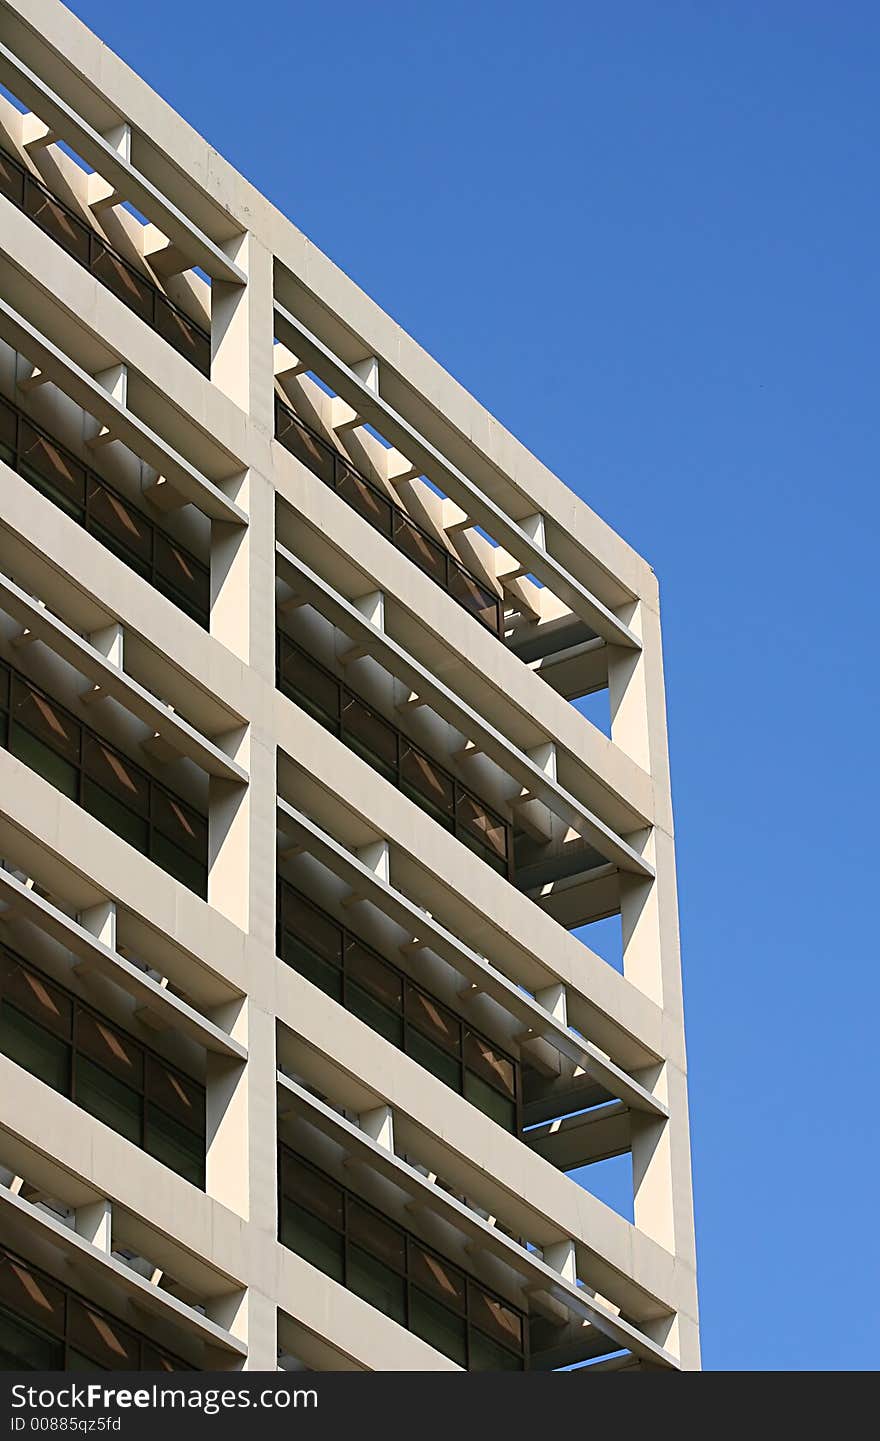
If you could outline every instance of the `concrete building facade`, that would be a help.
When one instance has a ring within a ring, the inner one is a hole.
[[[1,0],[0,18],[0,1364],[6,1368],[414,1370],[698,1369],[699,1349],[684,1034],[658,594],[654,572],[57,0]],[[591,1193],[591,1173],[631,1157],[632,1211],[621,1215]],[[600,923],[620,952],[604,960],[590,940]]]

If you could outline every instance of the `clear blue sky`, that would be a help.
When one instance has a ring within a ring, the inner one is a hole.
[[[245,7],[223,0],[119,5],[117,0],[74,0],[74,9],[503,421],[655,565],[662,584],[683,934],[705,1365],[712,1368],[876,1368],[880,1362],[880,1260],[877,1249],[878,1141],[877,823],[878,273],[878,87],[880,7],[857,0],[691,0],[526,4],[521,0],[297,3],[263,0]]]

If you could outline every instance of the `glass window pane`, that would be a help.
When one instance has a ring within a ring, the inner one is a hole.
[[[454,786],[452,778],[423,753],[404,741],[401,747],[401,783],[419,803],[425,804],[447,826],[451,825],[454,814]]]
[[[280,1238],[283,1244],[296,1252],[339,1283],[344,1281],[344,1243],[342,1235],[334,1230],[321,1219],[284,1197],[281,1204]]]
[[[379,490],[340,460],[337,469],[337,491],[366,521],[390,538],[392,533],[392,521],[393,511],[391,503],[383,496]]]
[[[22,418],[20,424],[20,464],[26,468],[27,478],[52,500],[59,504],[78,520],[82,519],[86,490],[86,471],[68,453]]]
[[[20,726],[25,728],[47,745],[56,753],[74,764],[78,762],[80,751],[80,726],[65,710],[15,676],[12,685],[12,717]]]
[[[144,1150],[197,1187],[203,1188],[205,1179],[205,1141],[203,1135],[198,1135],[152,1103],[147,1103],[144,1138]]]
[[[330,1180],[302,1164],[298,1159],[286,1152],[282,1152],[282,1190],[284,1195],[298,1202],[338,1230],[342,1229],[344,1221],[343,1198],[342,1190]]]
[[[205,1093],[204,1088],[175,1069],[167,1066],[158,1058],[148,1053],[146,1058],[147,1068],[147,1090],[149,1098],[178,1122],[200,1137],[205,1136]]]
[[[136,1041],[103,1018],[79,1007],[76,1011],[76,1050],[91,1058],[109,1071],[140,1091],[144,1089],[144,1052]]]
[[[63,1290],[38,1271],[8,1252],[0,1250],[0,1303],[15,1315],[20,1316],[37,1323],[39,1327],[57,1336],[64,1334],[65,1295]]]
[[[78,1006],[76,1017],[76,1045],[78,1053],[85,1054],[138,1090],[144,1090],[144,1051],[135,1041],[102,1017],[95,1015],[84,1008]]]
[[[516,1350],[522,1350],[522,1324],[520,1315],[500,1300],[473,1283],[469,1286],[470,1296],[470,1319],[472,1324],[477,1326],[495,1340]]]
[[[409,1056],[454,1090],[462,1092],[462,1070],[460,1061],[425,1037],[414,1028],[409,1028],[406,1035],[406,1051]]]
[[[6,667],[0,663],[0,708],[4,709],[8,709],[9,704],[10,674]]]
[[[514,1353],[497,1344],[479,1331],[470,1329],[469,1371],[514,1371],[524,1369],[522,1356]]]
[[[14,465],[17,431],[17,415],[15,410],[0,398],[0,456],[10,465]],[[2,154],[0,154],[0,193],[2,193]]]
[[[186,853],[171,841],[155,830],[151,835],[150,858],[170,875],[204,899],[207,894],[207,865]]]
[[[155,319],[154,323],[156,331],[182,355],[206,374],[210,368],[210,343],[198,326],[159,294],[156,298]]]
[[[83,1056],[77,1056],[76,1061],[74,1101],[88,1112],[139,1147],[143,1146],[143,1095],[112,1076]]]
[[[458,602],[498,635],[500,628],[500,607],[499,598],[481,584],[454,561],[450,561],[449,570],[449,591]]]
[[[70,998],[41,974],[26,966],[13,954],[2,948],[0,952],[0,991],[4,1000],[13,1002],[17,1009],[24,1011],[58,1036],[66,1040],[71,1038],[73,1009]]]
[[[10,752],[70,799],[78,800],[79,776],[77,768],[29,731],[12,722],[9,729],[9,748]]]
[[[479,1076],[466,1069],[464,1080],[464,1095],[475,1106],[505,1129],[513,1133],[516,1131],[516,1107],[514,1102],[508,1099],[492,1086],[488,1084]]]
[[[89,476],[87,500],[89,527],[113,551],[147,578],[151,575],[153,527],[146,519],[93,476]]]
[[[347,1279],[348,1288],[389,1317],[402,1325],[406,1325],[406,1283],[403,1277],[398,1275],[382,1262],[353,1245],[349,1252]]]
[[[376,712],[365,705],[348,691],[342,691],[342,715],[343,737],[348,745],[395,783],[397,778],[398,742],[396,730]]]
[[[344,1006],[372,1029],[398,1048],[402,1047],[403,1037],[403,1018],[383,1006],[357,984],[346,980],[344,994]]]
[[[381,960],[375,953],[348,936],[345,949],[345,967],[346,977],[368,992],[385,1006],[398,1012],[403,1008],[403,983],[401,975]]]
[[[474,1072],[511,1099],[515,1099],[515,1069],[513,1061],[474,1032],[465,1032],[465,1064]]]
[[[69,1299],[68,1326],[69,1341],[78,1351],[92,1359],[102,1368],[110,1370],[139,1370],[139,1338],[114,1318],[71,1295]]]
[[[403,1274],[406,1268],[406,1237],[402,1231],[373,1212],[351,1200],[348,1209],[348,1231],[351,1239],[395,1270]]]
[[[154,783],[152,801],[152,817],[154,826],[178,847],[204,864],[207,860],[207,825],[205,819],[191,807]]]
[[[192,1369],[177,1358],[159,1350],[147,1341],[143,1339],[141,1350],[141,1364],[140,1369],[144,1371],[167,1372],[176,1372]]]
[[[21,208],[24,203],[24,170],[0,149],[0,193]]]
[[[149,837],[149,825],[146,818],[135,813],[119,799],[87,777],[83,777],[81,803],[88,812],[109,829],[143,854],[147,854]]]
[[[208,568],[200,563],[187,551],[177,546],[159,530],[154,532],[154,549],[155,581],[158,588],[182,605],[184,609],[202,624],[207,624],[210,608],[210,580]]]
[[[25,201],[26,211],[36,223],[82,264],[88,266],[90,233],[89,229],[76,219],[29,177],[26,182]]]
[[[407,1020],[416,1026],[437,1044],[457,1056],[461,1049],[461,1023],[458,1018],[433,998],[410,984],[407,988]]]
[[[337,966],[342,964],[342,927],[301,896],[290,886],[283,884],[281,888],[282,923],[284,928],[309,949]]]
[[[462,1316],[466,1314],[466,1281],[464,1275],[456,1268],[432,1252],[424,1249],[419,1243],[411,1240],[409,1247],[409,1273],[412,1281]]]
[[[85,732],[83,738],[83,772],[130,812],[145,818],[149,816],[149,790],[148,779],[145,773],[117,751],[95,736]]]
[[[5,1001],[0,1006],[0,1051],[16,1063],[62,1094],[70,1094],[70,1045]]]
[[[455,1315],[435,1300],[416,1289],[411,1292],[410,1330],[462,1367],[467,1367],[467,1350],[466,1323],[463,1318]]]
[[[468,831],[498,859],[507,860],[507,830],[503,820],[472,795],[459,788],[456,803],[456,815],[458,823]]]
[[[17,1316],[0,1307],[0,1371],[23,1371],[64,1370],[64,1343],[59,1339],[55,1339],[26,1324]]]
[[[92,248],[93,254],[91,269],[98,279],[131,309],[149,324],[153,322],[152,287],[118,256],[95,237]]]
[[[447,553],[444,547],[435,541],[398,511],[394,517],[394,543],[400,549],[423,570],[427,572],[441,587],[446,588],[447,568]]]
[[[283,445],[326,484],[334,486],[334,464],[335,452],[330,446],[319,439],[293,416],[276,397],[276,435]]]
[[[301,705],[324,724],[330,723],[333,728],[339,720],[340,700],[340,683],[282,635],[279,640],[279,686],[283,693]]]
[[[301,944],[299,940],[289,932],[284,932],[282,936],[281,949],[282,959],[301,975],[334,999],[341,1002],[342,998],[343,981],[341,968],[320,956],[309,948]]]

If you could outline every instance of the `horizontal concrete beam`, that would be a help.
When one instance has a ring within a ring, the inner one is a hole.
[[[0,334],[99,422],[113,431],[115,437],[156,470],[189,502],[211,518],[243,526],[249,522],[246,513],[213,482],[203,475],[144,422],[37,329],[5,300],[0,299]],[[0,208],[10,203],[0,198]]]
[[[566,1171],[625,1153],[631,1148],[631,1129],[628,1109],[622,1103],[617,1102],[577,1114],[538,1124],[525,1132],[522,1139],[527,1146],[562,1171]]]
[[[433,1183],[301,1086],[279,1072],[277,1078],[279,1089],[294,1100],[310,1121],[344,1147],[350,1154],[362,1156],[370,1166],[460,1230],[479,1247],[499,1256],[530,1283],[560,1302],[576,1316],[588,1321],[622,1348],[626,1348],[666,1369],[679,1369],[677,1360],[637,1328],[605,1308],[584,1289],[568,1281],[533,1252],[529,1252],[444,1190]]]
[[[362,893],[385,914],[412,933],[501,1006],[582,1069],[602,1087],[634,1109],[665,1119],[668,1113],[665,1106],[590,1042],[562,1025],[522,989],[358,859],[302,813],[279,796],[278,807],[285,828],[303,838],[306,848],[356,892]]]
[[[0,869],[0,898],[26,921],[61,944],[89,968],[115,983],[137,1002],[159,1016],[167,1019],[168,1028],[181,1032],[209,1051],[243,1063],[247,1060],[247,1049],[222,1029],[100,940],[76,921],[25,885],[10,872]]]
[[[42,606],[0,571],[0,608],[20,622],[35,638],[42,641],[56,654],[73,666],[105,694],[112,697],[131,714],[150,726],[174,751],[191,760],[209,774],[246,785],[248,780],[247,772],[217,746],[198,732],[176,712],[153,696],[132,677],[112,664],[92,646],[50,611]]]
[[[215,279],[245,286],[247,278],[238,266],[147,179],[102,135],[95,130],[5,45],[0,44],[0,77],[6,86],[45,123],[53,134],[63,139],[106,180],[150,220],[197,265]]]
[[[247,1356],[247,1347],[244,1342],[200,1312],[182,1302],[170,1292],[159,1289],[129,1267],[84,1239],[58,1219],[14,1194],[5,1187],[0,1187],[0,1232],[9,1222],[10,1214],[15,1214],[31,1226],[68,1261],[101,1271],[137,1307],[180,1328],[193,1339],[226,1352],[232,1357]]]
[[[314,371],[400,451],[408,457],[500,545],[526,563],[526,568],[608,642],[629,649],[641,649],[639,638],[486,495],[348,367],[298,319],[276,301],[276,326],[281,340],[288,342],[299,357],[308,359]]]
[[[622,869],[653,878],[653,867],[596,815],[562,787],[558,782],[403,649],[387,632],[370,623],[356,606],[338,593],[280,542],[276,542],[276,553],[282,569],[297,592],[304,595],[323,614],[391,672],[478,745],[479,749],[607,858]]]

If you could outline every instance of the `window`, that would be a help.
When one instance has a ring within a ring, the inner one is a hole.
[[[177,1371],[191,1369],[186,1363],[125,1325],[110,1314],[8,1250],[0,1249],[0,1370],[96,1370]]]
[[[204,1188],[206,1135],[204,1087],[173,1067],[113,1023],[44,976],[10,948],[0,945],[0,1051],[18,1064],[195,1185]]]
[[[370,524],[378,530],[460,604],[498,636],[503,637],[503,613],[500,599],[468,572],[442,544],[417,523],[373,482],[360,474],[330,443],[304,423],[275,395],[275,438],[320,479],[334,490]]]
[[[44,184],[4,151],[0,151],[0,191],[81,264],[88,269],[125,304],[206,375],[210,372],[211,350],[210,336],[192,321],[153,284],[65,205],[54,197]]]
[[[134,847],[202,897],[207,893],[207,820],[33,686],[23,677],[0,663],[0,741],[18,758]]]
[[[17,407],[0,397],[0,458],[118,557],[204,628],[209,625],[210,601],[210,568],[158,528],[155,524],[45,432],[34,425]]]
[[[339,1002],[386,1039],[514,1135],[519,1131],[519,1064],[480,1034],[465,1026],[459,1017],[283,880],[278,883],[278,953],[286,963]]]
[[[464,1272],[283,1145],[279,1152],[280,1202],[280,1238],[282,1243],[387,1316],[408,1329],[468,1370],[525,1369],[528,1330],[524,1315],[468,1277]]]
[[[407,738],[403,733],[279,630],[276,634],[276,683],[280,690],[341,739],[388,780],[502,875],[510,875],[509,824],[463,787],[460,782]]]

